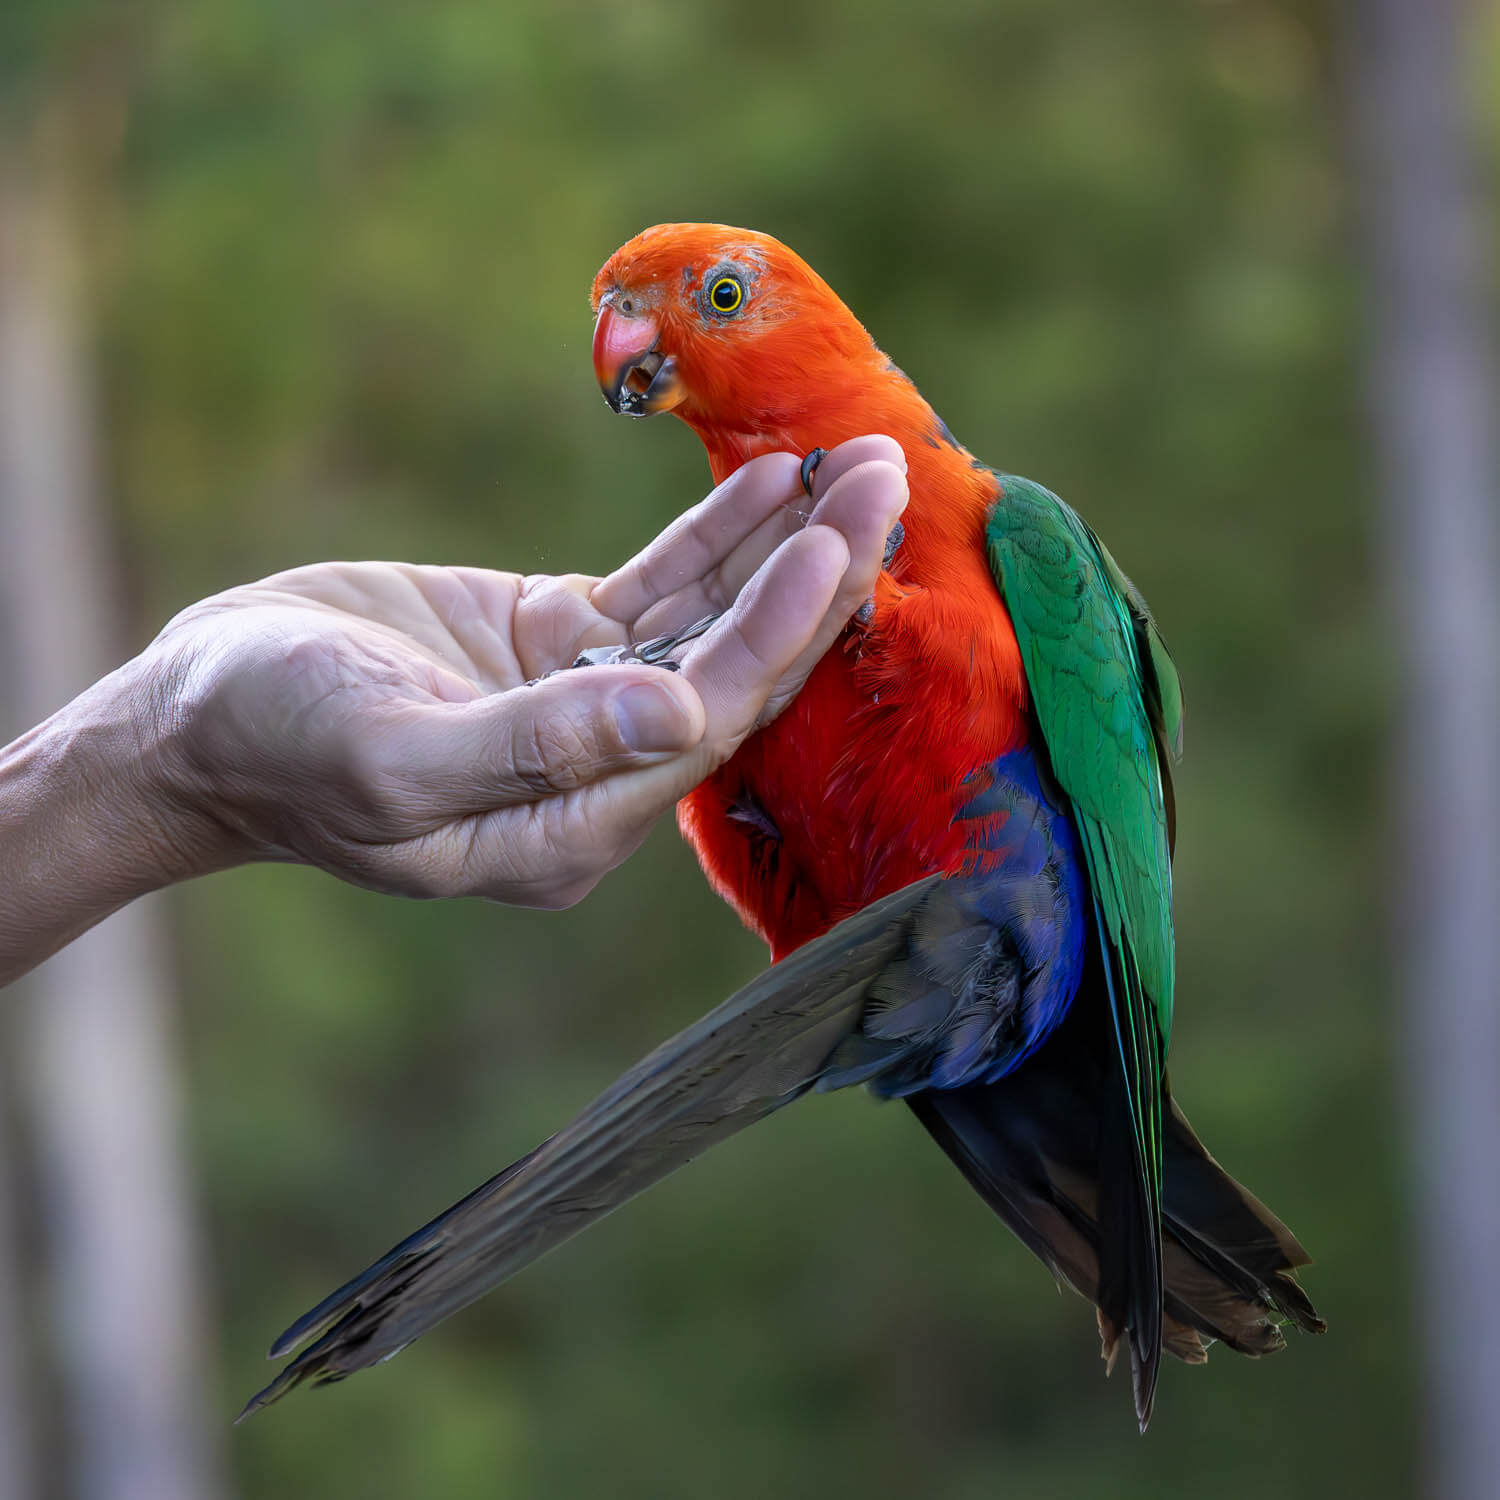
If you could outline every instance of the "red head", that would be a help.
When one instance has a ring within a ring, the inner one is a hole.
[[[598,315],[593,344],[595,373],[612,409],[634,416],[672,409],[698,431],[714,454],[734,434],[740,459],[763,446],[795,447],[837,441],[835,414],[889,381],[888,365],[865,330],[822,279],[800,257],[766,234],[719,225],[668,223],[644,231],[613,254],[594,280],[592,303]],[[820,436],[801,443],[802,429],[818,428]]]
[[[907,559],[952,542],[983,560],[973,541],[994,492],[994,480],[955,439],[908,379],[890,362],[828,285],[796,254],[768,235],[720,225],[671,223],[646,230],[613,254],[595,278],[591,300],[598,315],[593,346],[595,372],[612,409],[639,417],[670,409],[687,422],[703,441],[718,482],[755,455],[779,449],[804,454],[870,431],[892,435],[906,451],[912,502],[903,519]]]

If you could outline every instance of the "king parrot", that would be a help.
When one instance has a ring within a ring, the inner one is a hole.
[[[1180,751],[1183,703],[1177,672],[1146,603],[1087,524],[1053,493],[976,461],[824,281],[797,255],[768,235],[715,224],[665,224],[646,230],[609,257],[593,284],[595,372],[612,409],[635,416],[673,410],[703,441],[716,482],[764,452],[805,453],[804,480],[822,450],[867,431],[892,435],[906,453],[910,499],[872,598],[791,705],[679,804],[679,822],[712,883],[771,948],[774,965],[739,994],[638,1065],[556,1136],[415,1234],[300,1320],[271,1349],[274,1358],[321,1333],[248,1407],[251,1411],[303,1380],[332,1381],[391,1355],[428,1327],[715,1142],[806,1092],[863,1083],[880,1096],[901,1098],[987,1204],[1058,1278],[1094,1302],[1106,1361],[1128,1349],[1137,1421],[1149,1421],[1162,1349],[1199,1364],[1213,1339],[1252,1356],[1284,1348],[1283,1324],[1324,1329],[1293,1271],[1309,1259],[1287,1227],[1211,1158],[1173,1099],[1164,1065],[1174,1006],[1171,761]]]

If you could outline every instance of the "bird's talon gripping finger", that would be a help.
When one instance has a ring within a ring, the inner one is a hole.
[[[888,569],[897,551],[904,541],[904,527],[898,520],[892,527],[887,536],[882,559],[882,569]],[[852,617],[852,623],[862,628],[866,628],[873,622],[876,606],[872,595],[864,601]]]
[[[882,568],[889,568],[895,554],[904,541],[904,527],[899,520],[892,526],[885,543],[882,564]]]
[[[802,460],[800,468],[800,476],[802,487],[810,499],[813,495],[812,480],[818,467],[828,455],[827,450],[821,447],[814,447]]]

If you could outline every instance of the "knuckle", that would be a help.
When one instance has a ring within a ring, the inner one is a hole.
[[[561,705],[549,705],[517,726],[510,748],[514,772],[520,784],[530,790],[545,793],[564,793],[575,790],[586,783],[585,768],[595,757],[595,736],[574,707]]]

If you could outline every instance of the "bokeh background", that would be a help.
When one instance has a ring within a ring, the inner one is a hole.
[[[1125,1382],[1104,1379],[1092,1317],[993,1220],[904,1112],[855,1095],[810,1099],[716,1151],[378,1370],[228,1429],[273,1333],[379,1251],[551,1131],[637,1057],[756,972],[764,954],[712,897],[672,827],[568,914],[386,900],[292,867],[247,868],[180,890],[151,914],[170,1070],[152,1088],[180,1112],[181,1208],[192,1231],[178,1327],[197,1352],[194,1483],[203,1495],[756,1497],[1405,1496],[1423,1493],[1422,1403],[1390,938],[1386,739],[1394,710],[1391,623],[1376,586],[1376,513],[1362,379],[1361,224],[1350,145],[1346,28],[1333,8],[1284,0],[934,0],[912,4],[402,0],[5,0],[0,6],[0,230],[30,215],[50,248],[27,295],[56,298],[88,440],[95,573],[44,580],[65,611],[111,591],[117,661],[190,600],[274,569],[334,555],[605,572],[707,489],[706,463],[686,427],[611,418],[590,374],[588,284],[615,245],[660,219],[717,219],[773,231],[817,265],[975,452],[1051,485],[1084,511],[1156,607],[1189,690],[1188,750],[1179,785],[1177,1093],[1218,1156],[1286,1216],[1318,1260],[1305,1279],[1332,1331],[1259,1365],[1216,1350],[1204,1370],[1167,1365],[1150,1436],[1136,1435]],[[76,1382],[88,1357],[33,1079],[38,992],[18,987],[5,1020],[12,1356],[23,1372],[9,1430],[28,1495],[108,1494],[108,1461],[85,1473]],[[1498,13],[1477,5],[1465,56],[1482,167],[1500,146]]]

